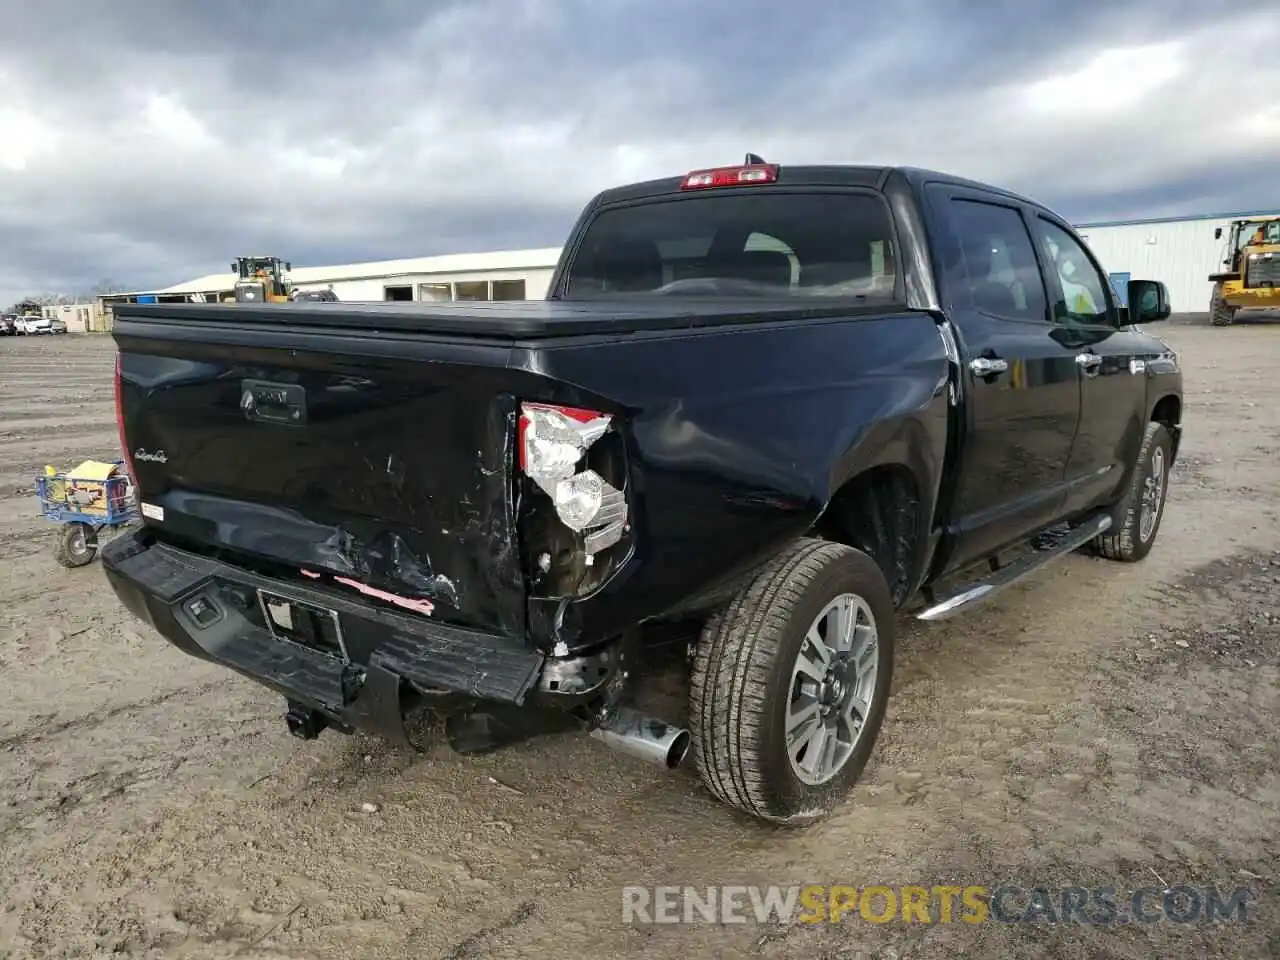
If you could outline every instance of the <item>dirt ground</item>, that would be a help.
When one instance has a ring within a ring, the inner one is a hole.
[[[442,746],[412,757],[367,739],[328,734],[309,744],[288,737],[277,698],[248,681],[180,654],[122,611],[96,565],[68,572],[52,560],[52,528],[37,515],[31,480],[44,467],[115,455],[110,339],[80,336],[0,339],[0,725],[0,957],[284,958],[723,957],[1280,957],[1280,521],[1280,322],[1215,329],[1184,317],[1159,330],[1180,353],[1186,374],[1185,437],[1158,546],[1134,567],[1074,555],[973,614],[938,625],[903,624],[895,691],[883,733],[861,786],[832,820],[804,832],[762,828],[709,799],[691,769],[663,776],[580,735],[555,736],[480,758],[455,758]],[[621,921],[624,884],[765,884],[1111,886],[1248,886],[1250,923],[1060,924],[877,924],[630,926]]]

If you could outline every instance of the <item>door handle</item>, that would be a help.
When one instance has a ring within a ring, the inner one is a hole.
[[[298,425],[306,424],[307,412],[305,390],[301,385],[273,383],[254,379],[242,380],[242,392],[239,407],[247,419],[256,421]]]
[[[977,357],[970,361],[970,368],[974,375],[980,378],[994,375],[1008,370],[1008,363],[1004,359],[988,357]]]
[[[1102,362],[1102,357],[1096,354],[1086,352],[1078,354],[1075,359],[1077,364],[1085,370],[1091,370],[1099,366]]]

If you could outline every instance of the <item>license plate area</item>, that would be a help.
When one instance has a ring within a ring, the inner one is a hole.
[[[259,589],[257,594],[266,627],[275,640],[296,645],[343,663],[350,662],[341,628],[339,616],[336,611],[275,594]]]

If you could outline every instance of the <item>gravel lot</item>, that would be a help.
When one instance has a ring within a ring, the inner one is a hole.
[[[1075,555],[973,614],[941,625],[906,625],[890,715],[862,785],[835,818],[806,832],[764,829],[710,800],[690,770],[664,777],[581,736],[555,736],[482,758],[455,758],[444,747],[410,757],[370,740],[329,734],[309,744],[288,737],[277,699],[247,680],[181,655],[121,610],[96,565],[68,572],[52,560],[52,528],[37,516],[31,480],[44,467],[115,455],[110,339],[78,336],[0,339],[0,684],[0,957],[73,956],[292,958],[663,957],[1280,957],[1280,522],[1280,322],[1215,329],[1185,317],[1160,330],[1182,355],[1187,383],[1186,435],[1158,545],[1146,562],[1130,567]],[[976,884],[1249,887],[1256,899],[1247,924],[907,924],[624,926],[621,887],[662,883]]]

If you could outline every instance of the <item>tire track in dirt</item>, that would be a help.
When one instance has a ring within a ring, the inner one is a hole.
[[[28,417],[7,416],[0,424],[0,442],[31,443],[47,438],[54,430],[57,436],[64,439],[79,439],[89,438],[93,443],[116,428],[115,420],[101,417],[96,409],[86,409],[81,416],[68,423],[66,419],[49,415],[44,412]]]
[[[118,717],[135,714],[161,706],[179,697],[190,699],[227,686],[225,678],[193,687],[172,690],[140,700],[116,704],[97,712],[62,720],[55,720],[50,716],[33,715],[33,725],[15,732],[0,736],[0,750],[10,751],[18,747],[29,748],[40,742],[53,740],[69,733],[73,734],[90,727],[98,727]]]

